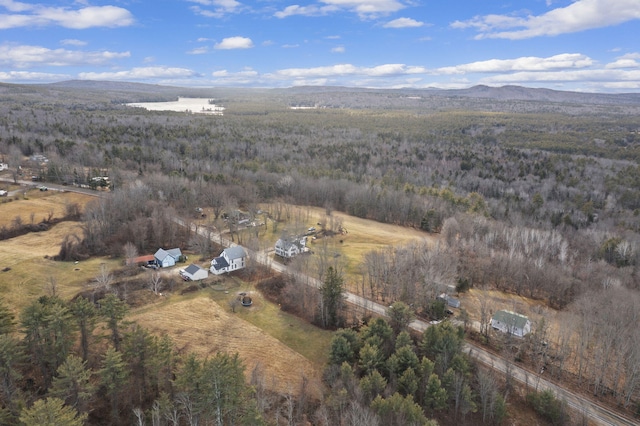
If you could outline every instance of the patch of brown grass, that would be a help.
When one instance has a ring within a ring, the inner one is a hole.
[[[26,200],[20,197],[12,197],[13,201],[4,200],[0,205],[0,226],[10,226],[16,217],[20,217],[23,223],[31,223],[33,215],[33,223],[38,223],[52,215],[53,219],[63,217],[66,213],[66,206],[70,204],[76,203],[82,207],[90,200],[95,198],[88,195],[70,192],[63,192],[51,191],[41,192],[38,190],[29,190]]]
[[[193,297],[172,296],[177,302],[170,301],[147,307],[131,314],[128,319],[135,321],[157,335],[167,334],[172,338],[181,352],[193,352],[204,357],[210,356],[218,352],[238,353],[245,363],[247,379],[255,365],[260,365],[265,375],[267,388],[275,391],[296,393],[300,388],[303,375],[308,378],[311,385],[309,390],[314,397],[320,397],[320,371],[307,359],[261,329],[242,319],[240,315],[231,313],[229,309],[221,306],[204,293],[200,293]]]

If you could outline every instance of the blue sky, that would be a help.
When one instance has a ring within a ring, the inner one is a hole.
[[[0,81],[10,83],[43,83],[74,79],[125,81],[196,87],[230,86],[237,87],[287,87],[305,85],[332,85],[381,88],[464,88],[479,84],[501,86],[506,84],[592,92],[640,92],[640,0],[271,0],[253,1],[231,0],[72,0],[28,1],[0,0]]]

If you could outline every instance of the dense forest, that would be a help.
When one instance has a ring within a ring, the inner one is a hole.
[[[113,196],[86,207],[83,220],[84,236],[64,242],[61,257],[69,260],[92,255],[120,255],[128,242],[140,252],[186,239],[171,218],[175,213],[189,218],[198,206],[214,207],[216,221],[236,208],[255,213],[259,203],[276,202],[315,206],[381,222],[417,228],[442,236],[439,246],[392,247],[365,255],[360,294],[375,300],[404,302],[420,314],[430,315],[434,298],[448,286],[498,290],[539,300],[564,314],[567,327],[553,332],[538,324],[531,348],[544,341],[549,346],[543,360],[530,348],[532,362],[544,362],[558,380],[570,377],[594,395],[612,395],[619,406],[632,411],[640,409],[640,337],[635,326],[639,314],[640,174],[640,98],[630,95],[613,96],[480,88],[474,91],[382,91],[339,88],[274,90],[194,90],[138,85],[83,84],[75,83],[40,86],[0,85],[0,156],[16,174],[24,158],[43,153],[50,161],[29,166],[38,179],[68,185],[95,185],[94,177],[109,176]],[[443,338],[425,335],[416,343],[396,329],[371,331],[385,325],[372,322],[360,332],[341,331],[341,355],[333,347],[327,382],[336,384],[324,406],[328,425],[339,419],[345,424],[388,424],[420,424],[439,410],[461,418],[480,409],[483,422],[500,424],[504,399],[494,379],[466,364],[470,361],[457,353],[437,354],[424,340]],[[148,111],[123,105],[127,102],[174,100],[177,96],[211,97],[226,108],[223,116]],[[40,364],[40,389],[54,389],[59,369],[69,361],[63,357]],[[236,364],[234,358],[207,361],[187,360],[182,374],[215,374],[216,362]],[[62,301],[42,299],[38,309],[71,310]],[[135,404],[152,404],[170,384],[155,382],[153,396]],[[8,415],[19,416],[14,397],[5,392],[3,402]],[[261,416],[259,408],[247,403],[238,416]],[[101,382],[108,401],[120,401],[109,393],[123,390]],[[114,350],[105,352],[104,359],[127,356],[114,342]],[[488,316],[480,319],[482,339],[489,341]],[[453,342],[459,330],[444,328],[442,332]],[[16,377],[8,369],[4,374],[11,390]],[[247,390],[237,383],[238,398],[245,398]],[[23,343],[33,351],[45,350],[27,342]],[[108,367],[95,363],[97,373]],[[189,386],[188,380],[170,386]]]

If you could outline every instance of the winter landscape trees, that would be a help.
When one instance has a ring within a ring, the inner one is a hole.
[[[620,405],[633,411],[640,388],[638,333],[633,329],[638,315],[638,261],[640,194],[639,102],[627,97],[612,109],[609,98],[567,96],[563,103],[471,98],[421,91],[325,90],[260,91],[255,93],[209,90],[204,96],[223,94],[227,102],[224,116],[200,116],[126,108],[122,102],[173,96],[181,90],[140,87],[140,93],[112,93],[97,87],[80,90],[57,86],[28,89],[3,84],[0,108],[0,157],[11,166],[12,178],[19,179],[17,165],[29,162],[34,174],[52,183],[92,186],[95,177],[109,176],[111,194],[83,208],[82,234],[67,238],[60,253],[61,260],[77,260],[97,255],[121,256],[124,246],[128,258],[161,247],[188,243],[204,257],[212,248],[173,220],[177,216],[190,218],[201,205],[212,209],[211,226],[224,226],[223,213],[239,208],[255,212],[261,203],[276,203],[271,216],[286,221],[288,204],[307,205],[438,234],[438,243],[389,247],[365,253],[356,285],[339,270],[328,246],[312,260],[291,265],[324,283],[323,289],[285,290],[298,307],[331,328],[342,325],[340,287],[358,287],[362,296],[393,305],[390,332],[374,319],[355,336],[339,331],[331,357],[343,384],[328,404],[327,417],[392,424],[407,421],[424,422],[415,407],[428,416],[448,409],[461,419],[479,409],[484,422],[499,422],[505,405],[491,378],[470,368],[449,344],[427,335],[434,342],[413,347],[402,333],[411,316],[406,307],[420,315],[435,316],[435,297],[450,288],[488,289],[534,299],[562,315],[562,327],[549,327],[529,342],[532,358],[560,380],[574,378],[596,396],[612,395]],[[132,383],[157,397],[156,414],[170,418],[178,411],[191,419],[206,415],[220,423],[225,415],[254,416],[251,403],[242,411],[227,410],[212,389],[206,401],[220,410],[203,413],[196,410],[203,402],[185,390],[173,399],[161,398],[168,385],[153,379],[132,347],[160,344],[121,323],[126,311],[113,294],[97,310],[82,297],[71,304],[50,296],[35,301],[19,316],[25,347],[19,346],[13,333],[3,332],[0,348],[3,408],[13,420],[22,416],[15,389],[25,373],[18,367],[27,353],[38,371],[34,385],[57,390],[24,419],[47,406],[58,412],[58,398],[82,414],[91,400],[83,397],[83,363],[101,378],[97,392],[112,404],[122,402],[120,382]],[[111,352],[105,352],[99,366],[91,350],[96,321],[102,321],[110,331]],[[491,308],[485,300],[478,319],[481,335],[488,339]],[[60,391],[61,379],[78,386],[73,396]],[[193,360],[193,369],[215,371],[210,361]],[[50,160],[43,166],[24,159],[42,153]],[[313,110],[290,110],[287,105],[304,104],[323,106]],[[236,372],[241,369],[230,359],[221,360]],[[548,405],[543,394],[535,403],[542,409]],[[79,337],[79,352],[71,354],[75,336]],[[137,393],[139,405],[154,404]],[[158,290],[160,282],[152,277],[148,285]],[[326,227],[336,233],[341,225],[326,223]],[[113,417],[123,407],[110,405]],[[108,291],[107,272],[101,285]],[[432,360],[434,366],[423,365],[423,358]]]

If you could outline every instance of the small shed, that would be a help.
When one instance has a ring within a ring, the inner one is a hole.
[[[491,320],[491,326],[495,329],[505,333],[514,335],[519,337],[523,337],[527,334],[531,332],[531,321],[525,316],[511,311],[501,310],[495,313]]]
[[[180,271],[180,275],[187,280],[196,281],[202,280],[208,278],[208,270],[194,264],[191,264],[186,268]]]

